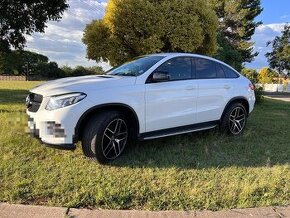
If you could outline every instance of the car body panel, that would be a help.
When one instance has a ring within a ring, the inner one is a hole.
[[[219,120],[224,110],[226,104],[235,94],[235,90],[234,85],[232,79],[198,79],[198,88],[197,109],[196,113],[197,119],[197,123],[201,123],[210,121],[215,120]]]
[[[197,88],[197,80],[181,80],[183,81],[178,81],[159,83],[153,83],[145,85],[146,89],[145,93],[146,111],[145,118],[146,116],[146,132],[175,127],[179,126],[188,125],[196,123],[196,106],[198,89]]]
[[[40,85],[30,90],[30,92],[39,94],[45,96],[43,97],[58,95],[66,93],[75,92],[91,92],[104,89],[111,89],[131,86],[135,84],[137,78],[133,77],[109,76],[95,75],[97,76],[88,76],[74,77],[64,78],[47,82]]]

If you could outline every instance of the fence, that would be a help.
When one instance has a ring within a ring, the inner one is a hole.
[[[257,84],[257,87],[263,87],[263,90],[267,92],[289,92],[290,94],[290,83],[289,83],[285,85],[281,84],[268,84],[260,85],[262,84]]]
[[[26,76],[14,76],[4,75],[0,75],[0,80],[15,81],[26,81]]]

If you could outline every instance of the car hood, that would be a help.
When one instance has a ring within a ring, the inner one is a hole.
[[[60,79],[47,82],[40,85],[30,90],[30,92],[42,95],[45,97],[50,96],[63,94],[71,92],[83,92],[85,93],[89,91],[108,88],[112,88],[131,85],[134,85],[136,81],[136,77],[124,77],[120,76],[102,75],[97,76],[89,76],[73,77]]]

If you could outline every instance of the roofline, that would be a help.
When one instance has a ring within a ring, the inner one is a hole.
[[[190,53],[156,53],[154,54],[150,54],[146,56],[164,56],[168,58],[181,57],[181,56],[196,57],[202,58],[217,62],[226,66],[233,70],[239,74],[241,73],[239,72],[235,69],[229,65],[217,59],[207,56],[198,54]]]

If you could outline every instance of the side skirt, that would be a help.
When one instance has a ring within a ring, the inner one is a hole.
[[[215,128],[218,125],[219,121],[213,121],[204,123],[189,125],[185,126],[177,127],[161,130],[154,131],[140,134],[139,136],[139,140],[143,141],[144,140],[148,140],[157,138],[161,138],[169,136],[177,135],[182,134],[199,131]]]

